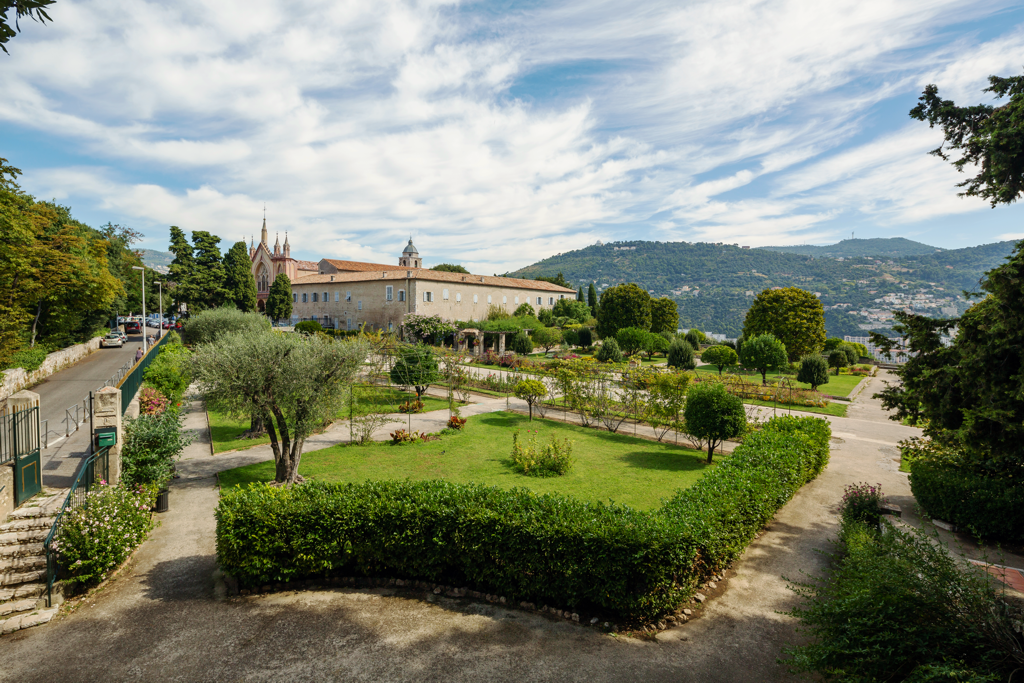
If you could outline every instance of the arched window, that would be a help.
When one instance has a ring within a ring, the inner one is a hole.
[[[268,292],[269,290],[270,281],[269,272],[265,264],[260,264],[257,273],[256,279],[258,292]]]

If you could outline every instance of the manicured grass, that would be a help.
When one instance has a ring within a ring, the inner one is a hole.
[[[559,493],[590,501],[613,501],[644,510],[659,508],[661,499],[696,482],[705,470],[705,454],[668,443],[657,443],[625,435],[608,433],[550,420],[533,419],[507,411],[470,417],[463,432],[429,442],[394,446],[388,443],[337,446],[307,454],[302,457],[300,472],[305,478],[336,482],[356,482],[385,479],[442,479],[463,483],[472,482],[504,488],[525,487],[540,493]],[[513,431],[521,429],[521,438],[531,436],[526,430],[536,430],[538,447],[548,443],[552,435],[573,440],[575,463],[571,472],[561,477],[539,478],[517,474],[505,464],[511,449]],[[274,479],[273,462],[263,462],[222,472],[220,478],[221,486],[233,486]],[[728,456],[716,455],[716,461]]]
[[[835,377],[834,370],[829,373],[829,383],[818,387],[819,392],[835,396],[847,397],[863,378],[862,376],[843,374]],[[791,380],[795,388],[810,389],[810,385],[796,381],[794,375],[773,375],[769,374],[766,379],[770,382],[784,378]],[[728,372],[724,374],[738,374],[750,380],[760,382],[761,374],[754,371],[744,371],[740,372]],[[702,374],[719,375],[718,370],[713,366],[706,365],[697,367],[696,372]]]
[[[748,399],[744,399],[743,403],[750,405],[755,405],[769,407],[776,407],[779,413],[793,411],[793,412],[814,413],[840,417],[845,417],[849,404],[838,401],[831,401],[826,407],[790,405],[781,403],[777,404],[770,402]]]
[[[260,445],[270,443],[269,435],[253,439],[243,439],[239,438],[250,426],[249,419],[234,419],[223,413],[208,409],[211,437],[214,453],[251,448]],[[374,408],[396,413],[400,404],[410,400],[415,400],[415,394],[387,388],[380,388],[375,391],[357,388],[355,393],[357,401],[352,414],[358,416],[367,414]],[[447,400],[425,395],[422,399],[424,406],[424,412],[448,408]],[[349,417],[349,412],[346,408],[337,418],[342,419]]]

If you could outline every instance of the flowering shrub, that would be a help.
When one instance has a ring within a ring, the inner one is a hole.
[[[527,431],[532,435],[527,443],[520,442],[519,430],[513,433],[513,443],[510,460],[511,467],[516,471],[529,476],[547,477],[564,475],[570,471],[574,460],[572,454],[573,442],[567,438],[560,441],[553,434],[549,444],[539,448],[536,441],[537,430]]]
[[[870,485],[865,483],[847,486],[841,502],[841,513],[844,521],[854,521],[877,525],[880,521],[883,498],[880,484]]]
[[[411,400],[403,403],[399,406],[399,412],[404,413],[419,413],[423,411],[424,407],[424,403],[420,400]]]
[[[65,513],[60,529],[53,545],[66,580],[71,583],[92,584],[98,583],[112,570],[124,562],[145,539],[152,527],[150,511],[155,501],[156,487],[140,487],[133,489],[104,485],[88,493],[87,505]]]
[[[125,421],[124,438],[121,455],[122,463],[122,482],[125,486],[152,485],[163,487],[170,481],[174,462],[180,457],[183,451],[195,438],[195,432],[182,432],[183,417],[176,411],[169,410],[151,415],[144,414]]]
[[[465,418],[461,418],[456,415],[451,415],[448,421],[447,427],[448,429],[461,430],[463,429],[467,421]]]
[[[140,401],[140,410],[142,414],[149,415],[153,415],[161,413],[165,411],[169,404],[169,400],[158,390],[154,388],[146,387],[141,390],[139,399]]]
[[[421,440],[426,440],[427,435],[424,432],[415,430],[410,432],[404,429],[399,429],[390,434],[393,444],[410,443],[414,443]]]

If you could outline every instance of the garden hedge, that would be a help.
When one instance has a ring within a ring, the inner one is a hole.
[[[1024,487],[1007,479],[986,477],[947,463],[925,460],[915,460],[911,466],[910,484],[914,497],[930,516],[950,522],[983,538],[1018,543],[1024,542]]]
[[[648,514],[622,505],[583,502],[570,497],[437,481],[377,481],[360,484],[309,483],[288,488],[259,485],[226,491],[217,509],[217,547],[220,566],[246,586],[333,574],[385,576],[470,586],[512,598],[556,605],[594,607],[632,619],[653,619],[688,599],[699,582],[731,561],[801,485],[818,474],[827,463],[830,433],[827,422],[816,418],[776,417],[691,488],[678,493],[659,510]]]

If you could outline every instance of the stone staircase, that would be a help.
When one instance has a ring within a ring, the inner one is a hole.
[[[48,489],[13,512],[0,527],[0,635],[49,622],[58,610],[59,597],[54,593],[54,607],[46,608],[46,559],[43,543],[52,526],[55,516],[67,494],[67,490],[52,490]]]

